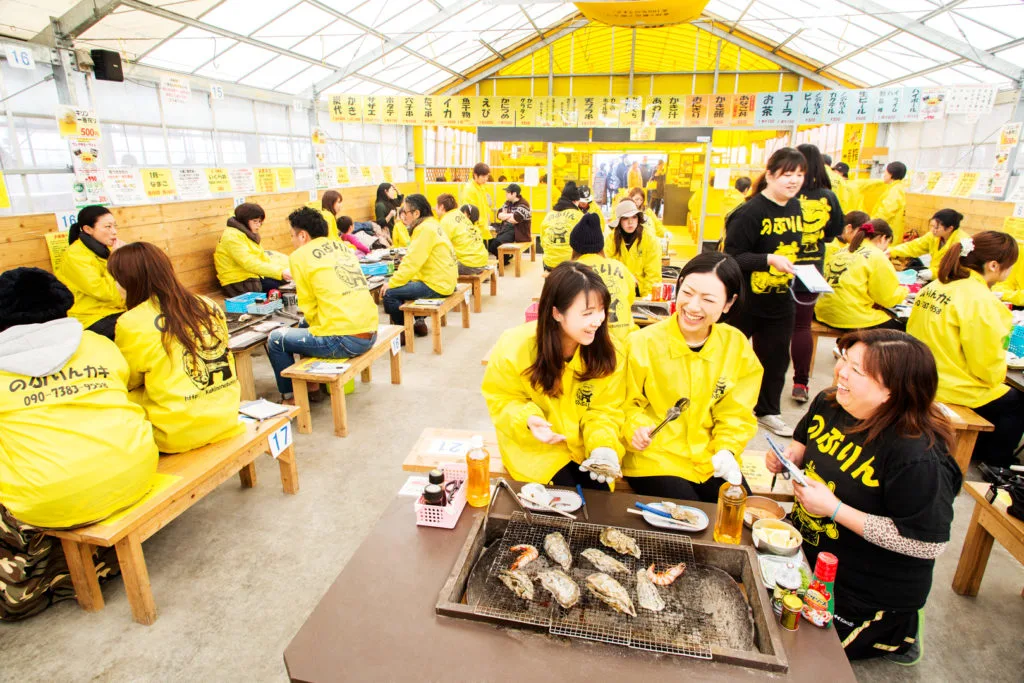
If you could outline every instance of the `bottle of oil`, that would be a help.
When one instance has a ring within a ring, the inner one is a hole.
[[[740,472],[734,471],[729,474],[727,482],[720,489],[717,507],[717,517],[714,532],[714,541],[721,543],[740,544],[742,539],[743,521],[747,494],[742,485],[742,476]]]
[[[467,502],[473,507],[486,507],[490,502],[490,480],[489,476],[490,464],[490,453],[484,448],[482,436],[476,435],[471,438],[470,447],[466,454],[467,472]]]

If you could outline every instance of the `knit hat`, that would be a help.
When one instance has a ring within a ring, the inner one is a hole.
[[[38,268],[20,267],[0,273],[0,331],[19,325],[44,323],[52,320],[66,317],[74,302],[74,297],[68,288],[49,272]]]
[[[569,241],[571,247],[577,254],[593,254],[600,253],[604,248],[604,238],[601,228],[600,219],[596,213],[585,213],[571,231]]]
[[[591,191],[589,187],[585,185],[578,187],[579,197],[579,201],[590,203],[592,200],[592,196]]]
[[[579,191],[575,182],[573,181],[568,181],[564,187],[559,201],[565,201],[574,202],[580,199]]]
[[[640,214],[640,223],[643,224],[643,216],[634,202],[630,199],[624,199],[615,207],[615,215],[612,219],[608,221],[608,225],[613,228],[617,228],[621,218],[634,216]]]

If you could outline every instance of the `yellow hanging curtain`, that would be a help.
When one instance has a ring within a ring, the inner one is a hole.
[[[587,19],[613,26],[628,27],[654,27],[667,26],[685,23],[698,18],[709,0],[620,0],[615,2],[578,2],[574,4]]]

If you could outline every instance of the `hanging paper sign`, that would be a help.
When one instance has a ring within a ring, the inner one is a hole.
[[[781,106],[781,93],[772,92],[770,93],[761,93],[757,95],[757,100],[755,121],[758,126],[775,126],[779,124],[779,110]]]
[[[439,110],[441,97],[427,96],[417,100],[419,108],[419,117],[423,125],[437,125],[440,121],[440,117]]]
[[[826,92],[825,101],[824,123],[845,123],[848,119],[850,103],[850,92],[845,90],[831,90]]]
[[[213,194],[228,194],[232,192],[231,182],[227,171],[222,168],[207,168],[205,171],[209,191]]]
[[[181,199],[202,199],[209,198],[211,194],[206,176],[202,169],[194,167],[174,168],[174,177],[177,194]]]
[[[236,194],[249,194],[255,192],[255,182],[252,168],[235,168],[229,170],[229,175],[232,191]]]
[[[455,122],[460,125],[470,126],[475,125],[474,114],[474,103],[477,98],[471,97],[457,97],[454,102],[454,106],[456,114],[456,118]]]
[[[379,184],[385,181],[383,168],[380,166],[373,166],[369,168],[370,175],[369,176],[374,184]]]
[[[620,105],[618,98],[614,97],[602,97],[598,99],[598,119],[602,127],[612,127],[617,126],[619,121]]]
[[[7,209],[11,208],[10,198],[3,173],[0,171],[0,209]]]
[[[47,233],[44,235],[48,249],[51,265],[55,272],[59,270],[62,264],[69,246],[68,240],[68,236],[66,232],[56,232],[52,233]]]
[[[922,91],[921,96],[921,119],[926,121],[942,119],[945,115],[946,105],[946,90],[943,88],[927,88]]]
[[[174,105],[181,105],[188,104],[191,98],[191,91],[189,79],[177,76],[167,76],[165,75],[160,77],[160,93],[164,103]]]
[[[512,99],[515,105],[516,117],[516,126],[531,127],[535,125],[536,121],[535,97],[517,97]]]
[[[966,198],[972,193],[979,179],[979,172],[965,172],[960,173],[950,193],[952,197]]]
[[[90,110],[67,106],[58,106],[56,113],[60,138],[100,139],[101,135],[98,120],[94,111]]]
[[[632,126],[629,128],[630,134],[630,141],[655,141],[656,137],[656,129],[654,126],[646,125],[642,125],[638,126]]]
[[[576,3],[576,8],[589,20],[613,26],[636,27],[649,27],[669,26],[689,22],[701,16],[704,7],[708,4],[707,0],[634,0],[627,2],[621,0],[617,2],[586,2]]]
[[[1003,125],[1000,131],[999,145],[1004,145],[1013,146],[1017,145],[1020,141],[1022,126],[1022,122],[1014,122]]]
[[[555,116],[557,124],[564,127],[577,127],[579,124],[578,97],[562,97],[556,98],[556,107]]]
[[[533,97],[534,107],[534,125],[538,127],[550,127],[554,124],[551,109],[552,105],[550,97]]]
[[[943,172],[941,177],[932,190],[932,194],[944,196],[950,196],[957,185],[960,178],[960,174],[953,172]]]
[[[992,172],[992,179],[990,187],[990,194],[1001,198],[1005,193],[1007,188],[1010,176],[1009,172],[997,172]]]
[[[713,94],[707,96],[710,101],[710,115],[709,122],[711,126],[718,127],[722,127],[729,124],[731,109],[730,96],[722,94]]]
[[[378,124],[382,122],[382,97],[373,95],[363,97],[363,101],[362,122]]]
[[[864,130],[862,126],[845,126],[843,136],[843,144],[841,152],[841,160],[848,165],[851,169],[856,168],[859,163],[863,140],[863,136]]]
[[[359,166],[356,173],[353,174],[353,180],[362,180],[361,184],[368,184],[379,181],[375,180],[373,170],[368,166]]]
[[[798,118],[799,123],[806,124],[820,124],[824,122],[825,110],[826,91],[819,90],[800,93],[800,108]]]
[[[932,171],[927,173],[927,178],[924,190],[925,193],[934,193],[937,186],[943,176],[943,172],[939,171]]]
[[[994,191],[995,179],[993,171],[979,171],[976,184],[971,193],[987,196],[991,196],[997,193]]]
[[[778,125],[789,127],[796,123],[798,110],[797,93],[787,92],[779,93],[780,103],[777,110],[778,116]]]
[[[290,167],[277,167],[275,169],[276,179],[279,190],[293,190],[295,187],[294,169]]]
[[[905,87],[901,99],[901,108],[899,120],[904,121],[916,121],[920,120],[922,116],[923,96],[923,90],[919,87]]]
[[[348,167],[340,166],[335,168],[335,179],[338,186],[346,186],[350,184],[350,176]]]
[[[496,125],[506,127],[515,125],[515,119],[516,115],[514,98],[510,97],[498,97],[496,100],[497,111],[496,120]]]
[[[732,125],[737,126],[751,126],[755,123],[756,105],[756,96],[752,94],[737,94],[732,96]]]
[[[634,126],[642,124],[643,101],[641,97],[626,97],[622,99],[622,105],[619,117],[619,125],[624,126]]]
[[[948,89],[945,111],[946,115],[961,114],[986,114],[991,112],[994,105],[997,91],[996,86],[971,86],[969,87],[956,87]]]
[[[331,95],[329,101],[328,110],[329,108],[331,122],[347,122],[352,123],[361,121],[361,101],[359,97],[354,95]]]
[[[418,110],[416,104],[417,98],[413,97],[402,97],[400,101],[400,123],[404,125],[417,125],[421,123],[421,116],[417,116]]]
[[[458,107],[458,98],[448,97],[439,97],[437,103],[438,109],[437,116],[439,124],[450,125],[457,123],[458,119],[457,113]]]
[[[99,143],[93,140],[79,139],[73,139],[69,141],[69,147],[72,157],[72,167],[75,172],[94,171],[100,169],[100,150]]]
[[[267,167],[258,167],[254,169],[255,193],[272,193],[277,191],[275,173],[273,168]]]
[[[171,170],[167,168],[147,168],[142,170],[143,185],[146,195],[151,198],[162,198],[173,197],[175,194],[175,185]]]
[[[873,90],[856,90],[852,92],[850,107],[851,107],[851,112],[849,116],[849,121],[855,123],[867,123],[874,117],[877,106],[877,91]]]
[[[104,170],[94,168],[90,170],[75,171],[72,186],[73,201],[77,209],[94,204],[103,205],[111,203],[104,186]]]
[[[904,89],[900,87],[895,87],[891,88],[881,88],[876,91],[875,121],[880,122],[894,122],[899,120],[903,114],[903,106],[902,101]]]
[[[399,98],[394,96],[385,96],[381,98],[382,100],[382,108],[381,123],[391,125],[397,125],[400,121]]]
[[[688,95],[685,99],[684,125],[691,127],[708,125],[708,102],[711,96],[705,95]]]
[[[666,99],[661,96],[651,96],[645,105],[644,112],[644,124],[656,126],[663,125],[664,109],[664,100]],[[581,100],[593,99],[595,98],[581,98]],[[594,115],[596,119],[596,109]],[[582,115],[581,117],[581,126],[582,124]]]
[[[391,183],[395,182],[395,176],[393,167],[388,166],[382,168],[383,180],[385,182]]]

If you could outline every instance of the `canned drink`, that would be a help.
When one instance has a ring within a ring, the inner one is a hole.
[[[796,594],[789,594],[784,597],[782,605],[782,613],[780,619],[780,626],[785,629],[791,631],[796,631],[799,627],[801,612],[804,604]]]

